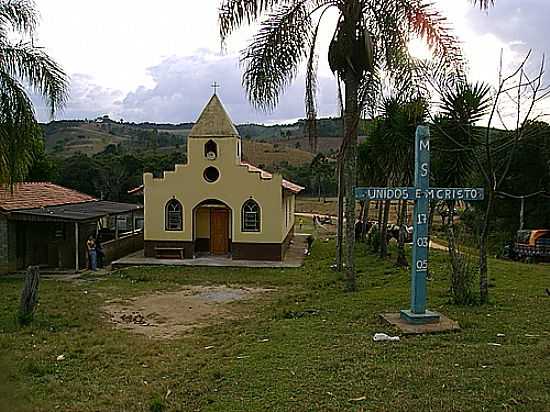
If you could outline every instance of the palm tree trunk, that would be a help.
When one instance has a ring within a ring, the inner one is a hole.
[[[360,207],[359,218],[359,222],[361,222],[361,228],[360,241],[364,240],[363,239],[363,235],[362,232],[364,215],[365,205],[365,201],[360,201]]]
[[[489,230],[490,217],[492,210],[494,199],[494,194],[493,190],[489,190],[489,194],[484,219],[482,225],[480,236],[479,266],[480,276],[480,302],[483,304],[488,302],[488,278],[487,255],[487,241]]]
[[[448,239],[448,251],[451,258],[455,256],[456,243],[454,237],[454,220],[453,216],[454,206],[455,205],[454,201],[450,200],[451,201],[447,201],[447,207],[449,215],[447,226],[447,232],[449,236]],[[452,240],[451,237],[449,237],[452,236]]]
[[[386,200],[384,203],[383,219],[381,228],[380,251],[380,258],[385,258],[387,255],[387,244],[388,246],[387,237],[387,228],[389,216],[389,213],[391,205],[391,200]]]
[[[379,252],[381,247],[382,231],[382,227],[383,207],[383,202],[381,201],[377,201],[378,214],[377,218],[378,228],[378,233],[379,241],[375,248],[374,252],[377,253]]]
[[[344,184],[343,173],[342,160],[340,160],[337,166],[338,186],[338,200],[337,223],[337,233],[336,256],[336,267],[337,271],[341,272],[343,268],[343,241],[344,199]]]
[[[402,199],[401,203],[401,207],[399,213],[398,223],[399,229],[398,250],[396,263],[400,266],[407,267],[408,265],[408,261],[405,255],[405,246],[404,248],[406,234],[405,233],[406,222],[407,210],[407,201]]]
[[[345,262],[346,287],[348,291],[356,291],[356,278],[354,262],[355,230],[355,199],[356,171],[357,136],[359,115],[358,108],[358,90],[359,82],[355,75],[350,70],[346,70],[344,81],[345,96],[344,119],[344,137],[345,141],[344,164],[344,181],[346,202],[345,207],[345,238],[346,236]]]
[[[366,239],[368,223],[369,216],[370,202],[369,200],[365,200],[364,205],[362,222],[362,240],[365,241]]]

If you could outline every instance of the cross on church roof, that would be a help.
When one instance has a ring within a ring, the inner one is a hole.
[[[214,82],[211,87],[212,87],[214,91],[214,95],[218,94],[217,93],[217,89],[221,87],[220,86],[217,82]]]

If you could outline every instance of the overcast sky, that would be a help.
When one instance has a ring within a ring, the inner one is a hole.
[[[271,113],[256,112],[248,103],[241,85],[238,52],[245,47],[254,32],[252,28],[245,28],[233,35],[225,52],[221,54],[217,23],[218,0],[157,0],[153,2],[142,0],[35,0],[41,16],[38,41],[64,68],[71,76],[71,95],[67,107],[57,115],[58,119],[92,118],[105,114],[128,121],[179,122],[194,121],[212,92],[210,85],[214,80],[221,84],[219,95],[236,123],[251,122],[269,123],[304,117],[303,90],[303,76],[299,76],[282,98],[279,107]],[[538,55],[548,54],[550,30],[546,20],[550,13],[550,0],[496,0],[497,5],[486,13],[474,8],[468,0],[436,0],[464,45],[464,50],[469,63],[471,80],[494,81],[497,73],[500,50],[504,51],[505,60],[512,66],[529,47]],[[334,16],[329,16],[320,51],[319,114],[325,116],[337,114],[335,81],[326,64],[326,49]],[[41,122],[49,120],[41,103],[37,102]]]

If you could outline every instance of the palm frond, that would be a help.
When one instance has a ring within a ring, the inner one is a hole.
[[[25,177],[32,159],[32,150],[35,140],[40,133],[40,128],[35,119],[35,115],[31,101],[24,89],[23,85],[4,71],[0,69],[0,183],[8,183],[13,189],[13,184]]]
[[[220,35],[223,42],[235,30],[244,24],[250,24],[259,19],[262,14],[280,4],[291,3],[287,0],[224,0],[219,9],[219,19]]]
[[[10,26],[17,32],[31,34],[34,32],[38,21],[38,14],[36,10],[34,2],[30,0],[4,0],[0,2],[0,27],[6,30],[6,26]]]
[[[406,20],[410,27],[410,31],[414,33],[426,41],[429,47],[431,47],[439,58],[445,61],[447,66],[456,68],[459,72],[463,71],[463,62],[462,53],[459,42],[452,32],[451,28],[446,19],[431,3],[428,3],[424,0],[406,0],[401,2]]]
[[[362,114],[362,117],[367,118],[374,119],[377,111],[377,103],[381,94],[382,85],[382,81],[380,77],[380,70],[375,70],[368,73],[362,77],[359,87],[358,99],[359,101],[359,109]]]
[[[241,61],[245,68],[243,76],[243,83],[249,99],[253,105],[263,110],[271,110],[277,105],[280,95],[296,75],[298,66],[305,56],[310,45],[312,33],[311,20],[307,9],[302,1],[300,3],[291,5],[285,5],[278,8],[263,22],[259,31],[255,36],[251,44],[243,52]]]
[[[45,53],[44,49],[35,46],[30,43],[23,43],[12,44],[5,42],[0,42],[0,64],[3,69],[12,76],[19,78],[26,82],[48,102],[52,116],[56,109],[58,109],[64,105],[68,96],[68,77],[57,63]]]
[[[305,85],[306,91],[305,96],[306,118],[306,129],[311,150],[314,154],[317,150],[318,139],[316,102],[317,88],[317,80],[318,58],[316,51],[317,41],[320,25],[323,17],[328,8],[326,8],[321,14],[318,21],[311,40],[306,71],[306,80]]]
[[[495,0],[471,0],[471,2],[476,6],[478,6],[482,9],[486,9],[490,7],[490,6],[494,6]]]
[[[481,82],[472,83],[464,82],[456,85],[452,88],[444,90],[441,96],[441,102],[440,106],[441,114],[447,118],[462,125],[472,125],[483,118],[488,112],[491,106],[490,86]]]

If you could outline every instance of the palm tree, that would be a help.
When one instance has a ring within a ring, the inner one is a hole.
[[[0,183],[8,183],[12,189],[15,182],[24,178],[32,161],[34,142],[41,134],[41,130],[36,119],[33,105],[25,87],[26,85],[41,95],[48,103],[51,115],[65,103],[68,92],[68,78],[58,64],[48,56],[42,48],[34,45],[33,40],[38,20],[38,14],[32,0],[0,0]],[[19,39],[14,40],[14,32]]]
[[[484,130],[474,125],[490,112],[492,102],[489,85],[482,83],[470,83],[466,81],[458,83],[452,87],[443,89],[441,93],[440,113],[434,120],[434,137],[433,142],[434,152],[432,174],[437,186],[444,187],[459,187],[472,181],[472,177],[476,171],[476,153],[483,150],[479,143]],[[470,275],[463,263],[463,257],[457,252],[454,228],[454,217],[455,201],[447,201],[448,217],[447,233],[448,237],[448,250],[451,261],[451,289],[456,303],[467,304],[471,301]]]
[[[356,175],[357,130],[360,116],[377,89],[379,73],[384,72],[386,76],[405,77],[411,70],[411,59],[407,48],[409,39],[414,36],[424,38],[443,67],[461,68],[462,64],[460,49],[442,15],[425,0],[222,0],[219,15],[222,43],[240,26],[259,21],[260,29],[242,55],[242,62],[244,66],[243,83],[252,104],[259,109],[270,110],[277,105],[279,97],[296,76],[301,65],[306,59],[306,110],[309,119],[314,114],[317,59],[316,48],[320,25],[328,10],[337,10],[338,20],[329,49],[329,65],[343,86],[343,106],[344,132],[342,156],[344,175],[346,203],[345,212],[346,251],[345,256],[347,288],[354,291],[356,287],[354,261],[353,262],[355,210],[354,192]],[[490,0],[474,0],[482,7],[487,7]]]
[[[323,192],[322,187],[323,181],[332,173],[329,162],[327,158],[323,153],[320,153],[315,156],[310,164],[310,172],[312,177],[315,181],[318,191],[318,200],[320,203]]]

